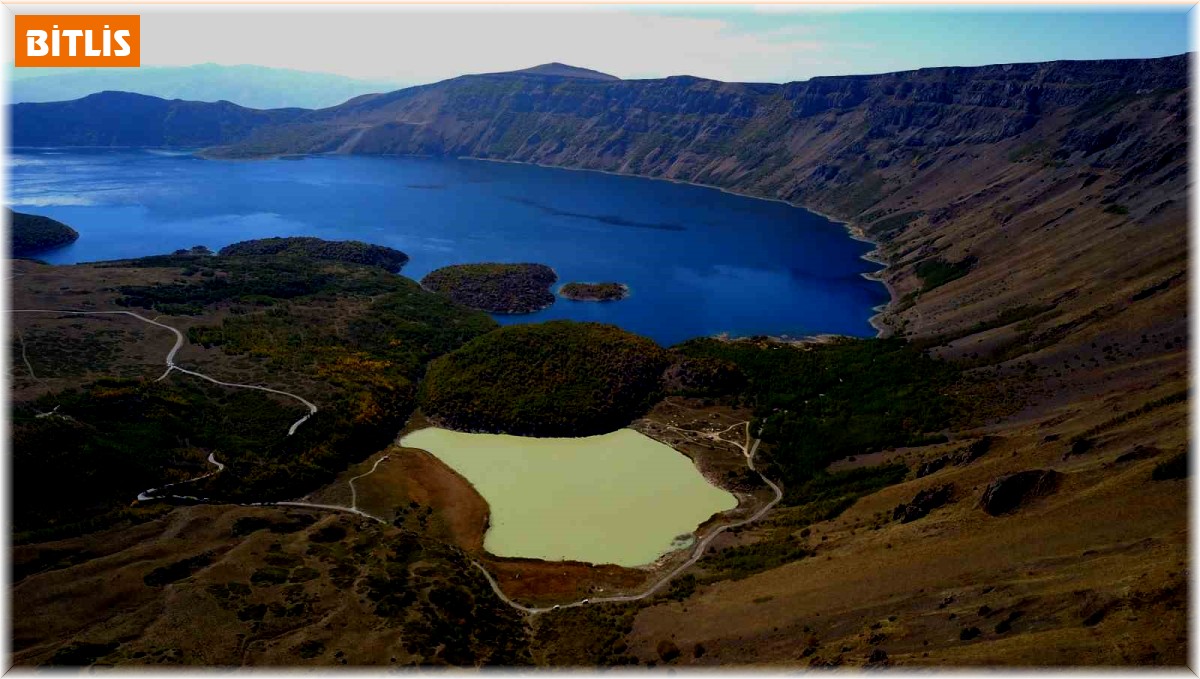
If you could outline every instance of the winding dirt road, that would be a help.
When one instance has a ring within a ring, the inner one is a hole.
[[[783,498],[781,488],[755,468],[753,459],[761,441],[751,436],[749,421],[744,421],[717,432],[701,432],[682,429],[669,425],[662,426],[687,435],[703,437],[715,442],[729,443],[740,449],[750,470],[755,472],[773,490],[774,498],[748,518],[718,526],[696,543],[691,556],[640,593],[590,598],[547,607],[529,607],[510,599],[502,590],[490,572],[476,560],[471,562],[484,575],[494,593],[510,607],[530,615],[594,604],[639,601],[652,596],[674,579],[700,560],[708,547],[721,533],[759,520]],[[15,309],[11,313],[46,313],[70,315],[126,315],[170,331],[176,336],[176,342],[165,358],[166,370],[156,381],[160,381],[174,371],[197,377],[221,386],[259,390],[292,398],[307,406],[310,412],[292,425],[287,432],[289,436],[317,411],[317,406],[297,394],[262,386],[225,382],[174,364],[175,356],[186,341],[181,331],[173,327],[130,311],[92,311],[37,309]],[[291,501],[240,503],[244,506],[266,507],[273,506],[297,507],[350,513],[382,523],[389,522],[358,508],[355,481],[374,473],[381,463],[389,459],[389,454],[383,454],[369,470],[348,480],[351,496],[351,506]],[[140,501],[179,499],[197,502],[231,504],[226,501],[172,494],[162,494],[163,490],[208,478],[224,470],[225,466],[211,454],[206,460],[217,468],[203,475],[144,491],[136,497]],[[739,426],[745,426],[744,444],[724,439],[723,434]]]
[[[309,409],[309,413],[291,425],[287,432],[289,436],[295,433],[298,427],[317,412],[317,406],[302,397],[292,393],[263,386],[224,382],[198,372],[182,368],[175,363],[175,356],[185,343],[185,338],[182,332],[173,327],[130,311],[97,311],[34,309],[11,309],[9,313],[44,313],[64,315],[125,315],[170,331],[175,335],[175,343],[165,357],[166,371],[154,381],[161,381],[175,371],[200,378],[221,386],[256,390],[277,394],[297,400]],[[156,499],[179,499],[204,502],[208,499],[190,496],[161,493],[164,489],[202,480],[222,471],[225,467],[211,453],[207,462],[216,466],[216,470],[200,476],[166,485],[160,488],[150,488],[138,494],[137,498],[140,502]],[[352,507],[343,509],[362,514]],[[30,373],[33,373],[32,366],[29,366]]]
[[[512,600],[502,591],[493,577],[480,563],[473,561],[474,565],[482,572],[499,598],[513,608],[528,614],[535,615],[551,611],[601,603],[629,602],[643,600],[653,595],[675,578],[700,560],[707,548],[717,536],[730,529],[746,525],[760,519],[782,499],[782,491],[779,486],[766,477],[754,467],[754,459],[760,440],[750,436],[750,421],[745,421],[731,426],[720,432],[711,433],[695,432],[664,425],[669,428],[732,444],[741,449],[750,470],[755,472],[774,492],[775,497],[751,516],[736,522],[721,525],[697,542],[690,558],[669,572],[641,593],[588,598],[569,603],[545,607],[529,607]],[[721,439],[720,435],[733,428],[745,425],[745,444]]]
[[[357,480],[373,474],[381,463],[389,459],[389,454],[384,454],[378,459],[369,471],[354,477],[348,480],[348,484],[351,492],[351,509],[357,510],[357,490],[354,483]]]
[[[198,372],[182,368],[175,363],[175,356],[185,343],[185,338],[181,331],[173,327],[130,311],[94,311],[31,309],[12,309],[10,313],[48,313],[68,315],[125,315],[170,331],[175,335],[175,342],[165,359],[166,371],[154,381],[160,381],[166,378],[173,370],[197,377],[222,386],[258,390],[288,397],[298,401],[309,409],[309,414],[292,424],[288,431],[288,435],[292,435],[300,425],[317,412],[317,406],[302,397],[292,393],[263,386],[224,382]]]
[[[23,335],[19,329],[14,326],[13,329],[21,345],[21,356],[28,371],[31,378],[36,381],[41,382],[40,378],[38,378],[31,363],[28,358],[26,350],[26,345],[24,341]]]
[[[160,488],[150,488],[138,494],[137,500],[143,502],[166,497],[173,497],[194,500],[198,499],[190,496],[163,495],[160,491],[173,487],[201,480],[212,476],[224,470],[226,466],[215,459],[215,454],[211,453],[206,460],[211,464],[217,467],[214,471],[195,477],[165,485]]]

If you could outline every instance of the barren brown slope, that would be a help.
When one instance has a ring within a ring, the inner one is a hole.
[[[1097,446],[1085,454],[1062,459],[1072,447],[1071,438],[1173,388],[1141,384],[1146,392],[1109,400],[1093,408],[1077,403],[1025,424],[1004,423],[1001,437],[981,460],[903,483],[865,498],[837,519],[814,525],[801,541],[815,555],[748,578],[709,585],[683,601],[642,610],[627,640],[634,654],[656,661],[658,644],[666,638],[685,651],[676,664],[861,665],[877,662],[899,665],[1092,665],[1181,664],[1187,661],[1187,480],[1153,480],[1155,466],[1186,449],[1186,403],[1164,406],[1090,436]],[[1014,513],[991,517],[978,504],[987,486],[1000,476],[1027,469],[1052,469],[1063,475],[1055,493],[1026,502]],[[952,484],[950,503],[909,524],[892,519],[893,509],[923,490]],[[883,454],[885,460],[903,459],[915,468],[963,445],[957,444]],[[706,652],[698,659],[691,652],[698,643]]]

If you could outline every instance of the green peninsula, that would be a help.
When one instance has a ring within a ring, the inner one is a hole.
[[[69,226],[51,218],[9,210],[11,229],[11,252],[13,257],[26,257],[71,244],[79,238],[79,233]]]

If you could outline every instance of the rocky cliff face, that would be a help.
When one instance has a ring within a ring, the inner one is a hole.
[[[948,352],[1020,352],[1013,344],[1049,345],[1130,307],[1139,290],[1170,280],[1167,288],[1184,284],[1188,56],[1160,59],[1000,65],[976,68],[942,68],[869,76],[819,78],[785,85],[725,83],[688,77],[630,81],[588,79],[528,73],[469,76],[386,94],[366,96],[277,125],[257,129],[244,142],[213,150],[221,156],[322,152],[464,156],[602,170],[696,182],[801,204],[846,220],[881,246],[897,302],[881,320],[892,331],[949,341]],[[961,273],[942,285],[915,273],[958,265]],[[991,333],[963,348],[962,336]]]
[[[246,142],[221,152],[237,156],[284,152],[410,153],[483,157],[610,170],[708,183],[803,202],[906,160],[928,170],[940,150],[974,144],[1000,144],[1041,126],[1063,110],[1102,113],[1106,99],[1160,97],[1186,88],[1186,59],[1176,57],[1156,60],[1077,62],[934,69],[870,76],[821,78],[785,85],[724,83],[689,77],[628,81],[546,76],[536,72],[467,76],[427,86],[358,98],[343,105],[299,116],[293,123],[260,130]],[[1088,153],[1098,151],[1081,138],[1072,141]]]

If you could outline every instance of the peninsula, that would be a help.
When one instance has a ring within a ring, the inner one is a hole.
[[[11,252],[13,257],[27,257],[68,245],[79,239],[79,233],[69,226],[51,218],[9,210],[11,229]]]

